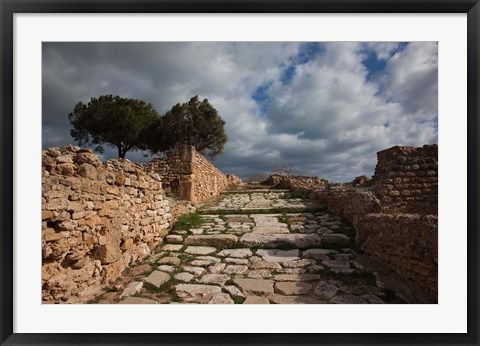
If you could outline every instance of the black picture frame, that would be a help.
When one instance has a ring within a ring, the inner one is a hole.
[[[287,344],[291,345],[306,344],[355,344],[359,345],[380,344],[478,345],[479,307],[479,263],[478,251],[480,247],[478,232],[479,161],[478,156],[480,82],[479,29],[480,5],[478,0],[304,0],[232,0],[171,0],[77,1],[55,0],[0,0],[1,22],[1,123],[0,185],[1,199],[0,218],[2,227],[0,232],[1,252],[1,306],[0,340],[2,345],[56,345],[60,344],[77,345],[137,345],[236,344]],[[467,13],[468,71],[468,121],[467,139],[468,171],[468,311],[468,332],[464,334],[357,334],[240,334],[111,334],[107,333],[97,334],[29,334],[13,332],[13,296],[13,232],[15,227],[13,217],[13,183],[15,175],[13,168],[13,63],[13,17],[15,13]]]

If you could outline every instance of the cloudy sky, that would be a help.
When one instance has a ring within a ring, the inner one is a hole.
[[[70,135],[71,126],[67,116],[79,101],[86,103],[93,97],[109,94],[151,102],[160,114],[167,112],[173,105],[187,101],[197,93],[201,99],[207,98],[226,122],[227,141],[223,153],[213,164],[223,171],[236,174],[244,178],[257,173],[271,173],[280,163],[295,166],[296,174],[318,176],[335,182],[348,181],[361,174],[373,175],[377,151],[396,145],[418,146],[437,143],[438,131],[438,45],[432,42],[319,42],[191,42],[179,43],[166,42],[162,43],[43,43],[43,128],[43,148],[74,143]],[[129,152],[126,157],[137,162],[148,160],[140,152]],[[101,158],[108,159],[115,157],[116,150],[105,151]]]

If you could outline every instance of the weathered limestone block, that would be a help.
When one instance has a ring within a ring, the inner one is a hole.
[[[178,196],[181,198],[189,200],[195,203],[196,199],[194,193],[195,174],[191,174],[189,175],[181,176],[179,177],[178,188]]]
[[[123,259],[120,259],[120,260],[110,263],[106,265],[102,265],[102,274],[103,282],[108,283],[115,281],[120,275],[125,268],[126,264]]]
[[[121,233],[121,228],[117,221],[114,220],[113,222],[108,222],[103,229],[104,236],[101,237],[102,241],[93,251],[95,258],[100,260],[102,264],[106,264],[114,262],[121,258],[122,252],[120,247],[122,234]]]
[[[225,246],[232,246],[238,241],[238,237],[234,235],[228,234],[221,234],[217,235],[192,235],[187,237],[184,244],[193,245],[217,245],[219,244]]]
[[[74,156],[74,162],[77,163],[81,164],[82,163],[86,163],[91,165],[95,167],[99,167],[102,163],[98,157],[98,156],[92,153],[88,152],[81,152]]]
[[[97,171],[93,165],[86,163],[79,165],[78,168],[78,174],[82,177],[89,179],[93,179],[91,180],[97,179]]]
[[[297,248],[306,248],[311,247],[318,246],[322,244],[322,238],[317,234],[264,234],[248,233],[241,236],[240,242],[250,245],[254,246],[271,247],[273,248],[280,247],[286,244],[293,246]]]
[[[70,174],[70,176],[75,174],[75,165],[72,163],[61,163],[56,166],[56,170],[58,174],[69,176]]]

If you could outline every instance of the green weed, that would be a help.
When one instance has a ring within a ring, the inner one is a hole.
[[[242,303],[246,300],[245,299],[244,297],[236,296],[234,297],[233,298],[234,304],[244,304]]]
[[[185,214],[179,217],[173,228],[175,230],[190,230],[191,228],[195,228],[200,226],[203,222],[202,218],[198,212],[197,212],[189,214]]]
[[[287,199],[307,199],[311,191],[308,189],[300,187],[296,187],[298,188],[295,188],[285,195]]]

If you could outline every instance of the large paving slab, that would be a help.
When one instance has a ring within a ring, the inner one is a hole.
[[[176,293],[180,297],[192,298],[201,297],[206,297],[217,293],[221,293],[222,291],[221,287],[217,286],[210,285],[196,284],[180,284],[175,286]]]
[[[246,258],[252,256],[252,251],[249,249],[241,248],[243,249],[225,249],[219,252],[218,255],[224,257],[242,258]]]
[[[299,254],[299,250],[294,249],[292,250],[265,249],[259,249],[256,253],[257,255],[262,257],[264,261],[269,262],[277,262],[279,263],[284,262],[288,262],[300,259]]]
[[[244,304],[269,304],[269,300],[267,298],[256,296],[248,296],[243,303]]]
[[[234,302],[231,298],[229,294],[220,292],[213,295],[213,296],[208,303],[209,304],[234,304]]]
[[[277,282],[275,285],[275,292],[286,295],[298,295],[307,294],[312,289],[312,285],[310,283],[304,282]]]
[[[297,248],[302,249],[310,247],[320,246],[322,243],[322,239],[319,235],[315,234],[263,234],[247,233],[242,236],[240,240],[242,243],[247,244],[251,246],[272,247],[281,247],[287,245]]]
[[[125,288],[120,296],[120,299],[132,296],[140,291],[143,286],[143,282],[132,282]]]
[[[276,225],[265,225],[261,226],[257,226],[253,227],[253,233],[266,234],[289,234],[289,230],[288,227],[284,227]]]
[[[240,278],[236,278],[234,281],[235,284],[239,286],[242,290],[246,292],[266,294],[272,293],[274,292],[273,285],[273,281],[269,280],[258,279]]]
[[[198,255],[205,255],[214,253],[218,250],[217,249],[213,247],[197,246],[188,246],[185,250],[184,252],[189,254]]]
[[[168,281],[170,280],[170,275],[164,272],[160,271],[153,271],[150,275],[144,278],[144,281],[158,288]]]
[[[216,235],[192,235],[187,237],[184,244],[191,245],[218,245],[231,246],[235,244],[238,240],[237,236],[230,234],[220,234]]]

